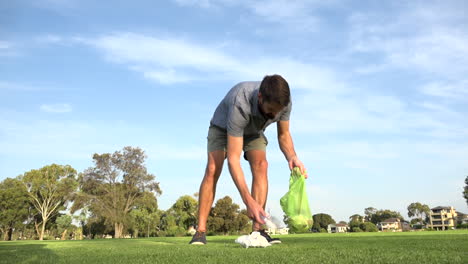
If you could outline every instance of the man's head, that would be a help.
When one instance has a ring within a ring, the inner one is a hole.
[[[261,83],[258,96],[259,98],[259,109],[262,114],[268,119],[272,119],[282,110],[287,107],[290,101],[290,91],[289,86],[285,79],[279,75],[268,75],[264,77]]]

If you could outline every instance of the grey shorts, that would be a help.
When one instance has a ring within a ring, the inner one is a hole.
[[[227,151],[227,131],[222,128],[212,125],[210,125],[207,140],[208,138],[207,148],[209,152],[220,150]],[[244,158],[246,158],[245,153],[251,150],[257,150],[266,151],[266,146],[268,145],[268,141],[266,137],[261,132],[261,134],[250,136],[244,136],[243,144]]]

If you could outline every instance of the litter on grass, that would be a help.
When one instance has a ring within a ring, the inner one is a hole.
[[[237,243],[241,245],[245,248],[254,247],[260,247],[264,248],[272,245],[267,241],[268,240],[259,233],[261,232],[253,232],[249,235],[246,235],[238,237],[235,241]]]

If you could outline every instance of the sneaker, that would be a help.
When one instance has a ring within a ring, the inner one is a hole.
[[[203,232],[195,231],[197,232],[193,235],[192,239],[189,244],[196,245],[205,245],[207,243],[206,240],[206,236],[205,232]]]
[[[258,231],[260,234],[261,235],[266,238],[269,243],[272,244],[278,244],[282,243],[280,239],[278,238],[271,238],[267,232],[263,229]]]

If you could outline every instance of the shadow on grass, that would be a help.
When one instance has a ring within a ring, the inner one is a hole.
[[[7,263],[53,263],[58,261],[57,255],[50,249],[46,248],[46,244],[39,243],[21,242],[13,241],[15,242],[0,242],[0,264]]]

